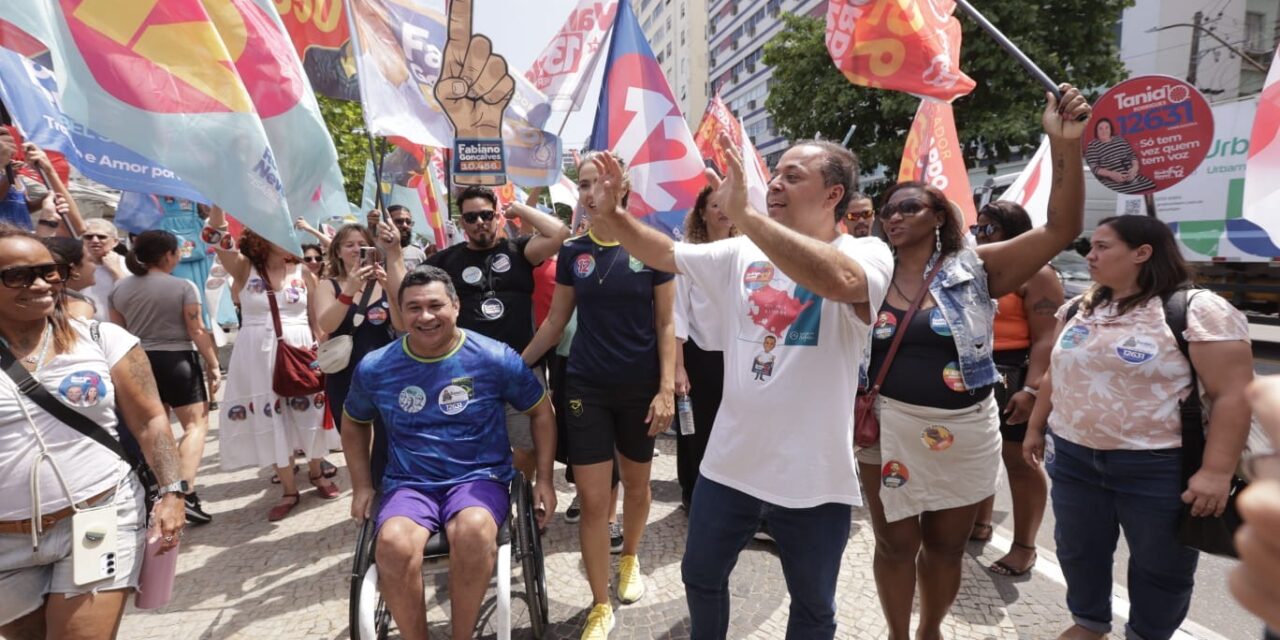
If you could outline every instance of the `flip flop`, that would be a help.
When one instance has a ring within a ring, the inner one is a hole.
[[[1026,575],[1032,571],[1038,558],[1038,554],[1035,547],[1014,542],[1013,546],[1026,550],[1032,550],[1031,562],[1026,567],[1019,570],[1001,560],[992,563],[988,570],[995,575],[1014,578]]]

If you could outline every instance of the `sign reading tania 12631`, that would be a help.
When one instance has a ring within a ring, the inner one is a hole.
[[[1201,93],[1192,86],[1174,77],[1153,75],[1132,78],[1108,90],[1097,102],[1090,125],[1084,136],[1084,156],[1090,168],[1101,183],[1111,189],[1126,194],[1152,193],[1173,186],[1191,174],[1205,158],[1213,141],[1213,120],[1211,108]]]

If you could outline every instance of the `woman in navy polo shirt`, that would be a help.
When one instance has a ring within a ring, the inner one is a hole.
[[[674,414],[674,374],[676,345],[673,318],[675,288],[672,275],[654,270],[629,254],[618,242],[593,230],[566,241],[559,254],[554,295],[548,317],[522,355],[527,363],[537,362],[557,342],[576,306],[579,324],[567,365],[568,449],[581,501],[580,542],[594,601],[583,636],[606,635],[615,624],[608,591],[609,547],[608,514],[611,501],[611,478],[616,457],[624,490],[623,525],[624,546],[619,564],[618,597],[624,604],[640,600],[645,590],[636,556],[651,503],[649,481],[656,434],[666,429]],[[590,194],[598,173],[593,161],[598,152],[585,155],[579,166],[578,186],[587,212],[594,215],[595,204]],[[630,183],[624,183],[623,207],[627,205]]]

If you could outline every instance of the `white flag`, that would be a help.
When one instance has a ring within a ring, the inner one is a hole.
[[[562,28],[552,39],[525,76],[536,88],[549,98],[554,111],[575,111],[580,108],[594,69],[604,48],[604,41],[611,27],[618,7],[617,0],[581,0]]]

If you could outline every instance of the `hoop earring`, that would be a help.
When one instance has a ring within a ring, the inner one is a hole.
[[[942,251],[941,234],[941,226],[937,226],[939,227],[935,227],[935,252],[940,255]]]

